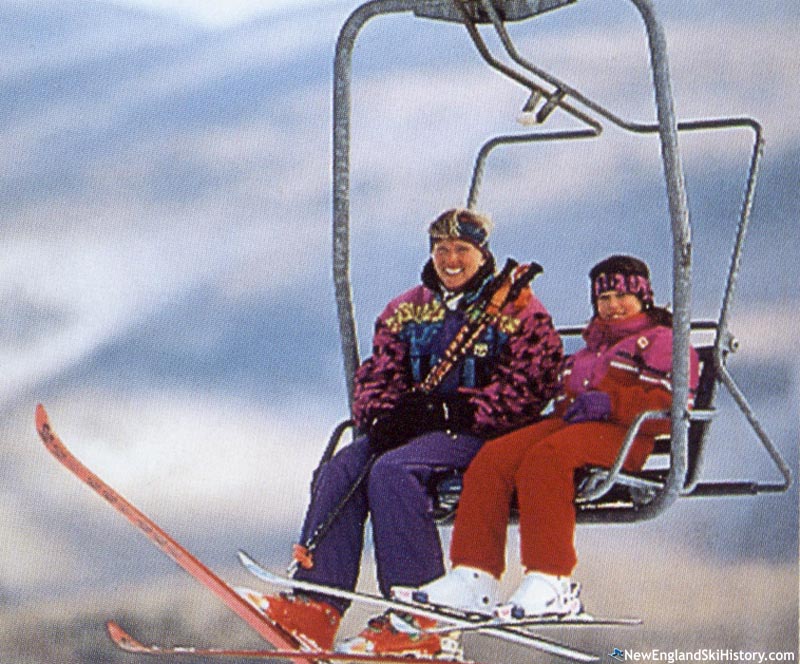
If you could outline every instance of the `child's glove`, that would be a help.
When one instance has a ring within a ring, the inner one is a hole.
[[[608,420],[611,414],[611,399],[607,393],[599,391],[589,391],[580,394],[564,413],[563,420],[571,424],[580,423],[590,421],[603,421]]]

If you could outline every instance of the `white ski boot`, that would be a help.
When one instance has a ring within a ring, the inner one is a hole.
[[[555,576],[537,572],[527,572],[518,588],[505,604],[497,607],[494,614],[503,619],[515,619],[519,620],[529,617],[557,617],[562,618],[578,615],[582,610],[582,604],[579,598],[580,586],[576,583],[572,583],[568,577]]]
[[[490,613],[499,600],[499,581],[490,574],[480,569],[464,566],[457,566],[443,576],[419,588],[411,588],[400,586],[392,587],[392,595],[398,600],[422,603],[427,603],[451,607],[470,612]]]

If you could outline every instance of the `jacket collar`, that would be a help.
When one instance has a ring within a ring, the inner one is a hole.
[[[456,294],[444,289],[434,268],[432,259],[428,260],[423,268],[421,276],[422,284],[432,291],[437,297],[444,302],[451,298],[459,296],[457,308],[463,310],[467,308],[477,300],[485,288],[494,278],[495,264],[494,257],[490,255],[474,276]]]
[[[643,312],[628,319],[620,321],[604,321],[595,316],[583,332],[583,337],[589,350],[596,350],[613,345],[625,338],[654,326],[647,313]]]

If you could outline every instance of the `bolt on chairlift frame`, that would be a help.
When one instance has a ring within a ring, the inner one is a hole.
[[[652,0],[631,0],[643,18],[649,46],[657,115],[655,125],[626,121],[521,57],[505,28],[505,21],[521,20],[577,2],[572,0],[373,0],[358,7],[342,26],[337,43],[334,71],[333,178],[333,272],[343,358],[349,401],[352,406],[353,381],[359,358],[349,271],[349,174],[352,55],[355,41],[365,22],[378,15],[408,12],[423,17],[463,23],[479,52],[492,67],[531,91],[525,109],[540,125],[558,108],[588,127],[583,129],[507,135],[490,139],[481,148],[475,164],[467,202],[468,207],[475,206],[487,158],[495,148],[511,144],[598,137],[602,132],[602,123],[569,102],[571,98],[592,113],[625,130],[642,134],[659,134],[673,242],[673,402],[670,412],[650,411],[641,414],[630,428],[617,459],[610,469],[594,469],[594,481],[581,490],[577,503],[581,522],[637,521],[656,517],[680,496],[731,496],[786,491],[792,482],[790,471],[725,366],[726,356],[739,345],[727,328],[764,143],[761,125],[751,118],[727,118],[677,122],[674,112],[664,33],[654,13]],[[691,322],[691,231],[684,178],[677,140],[677,132],[744,128],[754,131],[754,142],[745,194],[718,322]],[[718,381],[725,386],[784,479],[780,484],[753,481],[699,482],[704,437],[714,413],[712,405]],[[620,471],[639,428],[647,420],[668,417],[672,424],[667,476],[656,482]],[[694,329],[714,330],[716,339],[706,361],[713,363],[714,378],[707,387],[707,407],[688,410],[690,330]],[[491,56],[476,24],[491,22],[509,58],[528,73],[522,73]],[[646,500],[622,505],[600,501],[619,483],[646,493]],[[701,426],[696,454],[690,459],[690,424]],[[330,456],[346,425],[336,429],[325,455]],[[559,330],[564,334],[579,334],[579,327]]]

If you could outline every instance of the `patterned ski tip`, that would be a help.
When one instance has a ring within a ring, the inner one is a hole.
[[[51,429],[47,412],[42,404],[38,404],[35,411],[35,424],[38,434],[43,437],[50,433],[50,429]]]
[[[146,654],[148,651],[148,647],[144,645],[129,634],[113,620],[109,620],[106,624],[107,631],[111,639],[117,647],[127,652],[134,653],[142,653]]]

